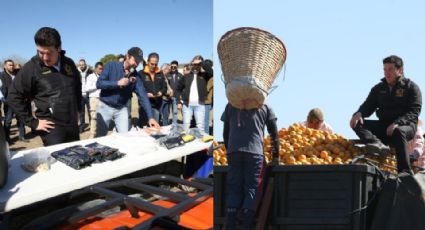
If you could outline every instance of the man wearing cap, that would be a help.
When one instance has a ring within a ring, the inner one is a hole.
[[[307,120],[300,123],[302,125],[308,128],[325,131],[331,134],[333,133],[332,128],[329,124],[324,121],[324,116],[322,112],[319,108],[314,108],[310,110],[307,117]]]
[[[13,81],[12,86],[9,91],[7,100],[9,105],[21,120],[39,134],[45,146],[74,141],[79,140],[78,117],[78,112],[81,111],[81,80],[80,75],[73,61],[69,58],[65,56],[65,52],[61,47],[61,38],[59,33],[56,29],[48,27],[42,27],[36,33],[34,38],[37,49],[37,55],[25,64]],[[36,108],[35,113],[33,117],[27,103],[33,100]]]
[[[143,54],[141,49],[137,47],[131,47],[128,51],[123,62],[115,61],[108,62],[105,66],[97,82],[97,88],[101,89],[98,107],[97,110],[97,136],[104,136],[107,134],[110,123],[113,119],[118,133],[127,132],[129,127],[128,114],[128,110],[127,105],[131,97],[133,90],[138,96],[139,104],[143,107],[149,119],[148,122],[149,126],[159,127],[158,123],[153,117],[152,109],[141,79],[139,75],[135,69],[143,59]]]
[[[362,142],[365,143],[367,151],[387,155],[391,149],[386,145],[392,143],[396,149],[397,164],[398,172],[414,173],[411,170],[408,152],[408,141],[414,138],[417,128],[418,118],[421,111],[422,103],[422,98],[420,89],[417,84],[404,76],[403,61],[399,56],[392,55],[383,59],[384,78],[372,88],[367,98],[359,108],[353,115],[350,121],[350,126],[355,132]],[[364,118],[371,116],[375,112],[379,120],[364,120]]]

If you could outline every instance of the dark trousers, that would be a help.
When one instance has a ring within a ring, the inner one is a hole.
[[[85,107],[87,108],[88,114],[88,120],[91,121],[90,108],[90,102],[89,97],[87,94],[86,96],[82,96],[82,99],[81,104],[82,110],[80,114],[80,127],[84,127],[85,121]]]
[[[167,100],[163,100],[162,103],[160,110],[161,115],[162,119],[162,126],[167,126],[169,123],[169,111],[172,106],[172,102],[173,103],[171,99]]]
[[[227,184],[228,188],[227,199],[227,208],[246,209],[255,211],[256,207],[256,198],[261,194],[260,188],[262,177],[264,156],[260,154],[255,154],[244,152],[236,152],[228,154],[228,165]]]
[[[79,131],[78,125],[72,126],[65,126],[55,125],[55,128],[50,130],[50,133],[44,131],[40,131],[38,132],[43,142],[44,146],[48,146],[63,143],[69,142],[76,141],[80,140]]]
[[[139,113],[138,126],[141,127],[148,126],[148,123],[149,119],[146,112],[145,111],[143,107],[139,106]],[[152,107],[153,117],[157,122],[159,122],[160,110],[160,108]]]
[[[11,108],[5,104],[4,105],[4,111],[5,115],[4,120],[4,127],[6,139],[9,143],[10,141],[10,133],[11,125],[14,113],[13,112]],[[19,138],[24,138],[25,134],[25,131],[24,122],[17,120],[17,124],[19,131]]]
[[[359,122],[356,127],[353,129],[357,135],[363,143],[372,143],[380,140],[381,141],[386,144],[391,144],[395,146],[396,153],[398,172],[411,169],[408,151],[408,141],[412,140],[415,135],[416,131],[416,126],[410,125],[402,125],[397,127],[394,131],[392,136],[387,136],[386,131],[387,127],[392,123],[385,123],[375,120],[364,120],[364,124],[362,126]]]

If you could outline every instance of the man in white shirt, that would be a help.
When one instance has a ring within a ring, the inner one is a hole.
[[[178,109],[183,109],[183,126],[185,131],[189,130],[191,120],[193,115],[195,115],[196,125],[199,130],[204,134],[205,104],[205,100],[207,96],[207,83],[209,79],[213,76],[213,71],[211,67],[204,62],[202,56],[198,55],[193,58],[192,63],[192,68],[191,73],[181,78],[177,85],[176,92],[176,98],[180,98],[181,95],[181,101],[178,102]]]
[[[101,89],[97,89],[96,84],[99,77],[103,69],[103,63],[98,61],[95,65],[95,72],[91,74],[87,77],[86,86],[86,91],[89,95],[89,101],[90,107],[89,111],[90,123],[90,133],[89,138],[94,138],[96,134],[96,110],[98,103]]]
[[[85,106],[87,109],[89,121],[91,120],[90,111],[89,113],[90,109],[89,94],[86,89],[87,81],[88,76],[93,73],[87,66],[85,59],[81,59],[80,58],[78,71],[79,71],[81,76],[82,104],[82,110],[80,116],[80,132],[81,134],[84,130],[85,126]]]
[[[314,108],[308,112],[307,120],[300,123],[302,125],[308,128],[310,128],[318,130],[322,130],[327,132],[331,134],[333,133],[332,127],[324,121],[324,116],[322,112],[319,108]]]

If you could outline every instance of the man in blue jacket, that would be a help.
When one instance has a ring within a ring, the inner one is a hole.
[[[127,105],[131,97],[133,90],[138,95],[139,105],[142,105],[149,119],[148,124],[152,127],[159,127],[159,125],[155,119],[153,119],[153,115],[150,103],[140,77],[135,69],[143,59],[143,54],[141,49],[137,47],[131,47],[126,54],[124,62],[113,61],[106,64],[97,82],[97,88],[101,90],[97,112],[97,132],[96,136],[105,136],[108,131],[109,124],[113,119],[118,133],[127,132],[129,126]]]

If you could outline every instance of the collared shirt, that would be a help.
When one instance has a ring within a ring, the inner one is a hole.
[[[86,92],[89,93],[89,97],[92,98],[92,97],[97,98],[99,98],[101,89],[97,89],[96,84],[99,77],[99,74],[98,76],[95,72],[91,74],[87,77],[86,88]]]
[[[193,77],[193,79],[190,90],[189,101],[189,105],[192,106],[198,106],[199,104],[199,99],[197,83],[197,74],[195,73]]]
[[[116,61],[111,61],[106,64],[96,83],[96,88],[101,89],[100,96],[100,100],[109,106],[116,109],[120,109],[126,106],[132,95],[133,91],[137,93],[139,103],[145,110],[149,118],[153,118],[153,114],[152,110],[151,105],[147,96],[142,80],[136,70],[133,73],[137,79],[135,83],[131,83],[124,87],[120,87],[117,82],[125,76],[124,63]]]

